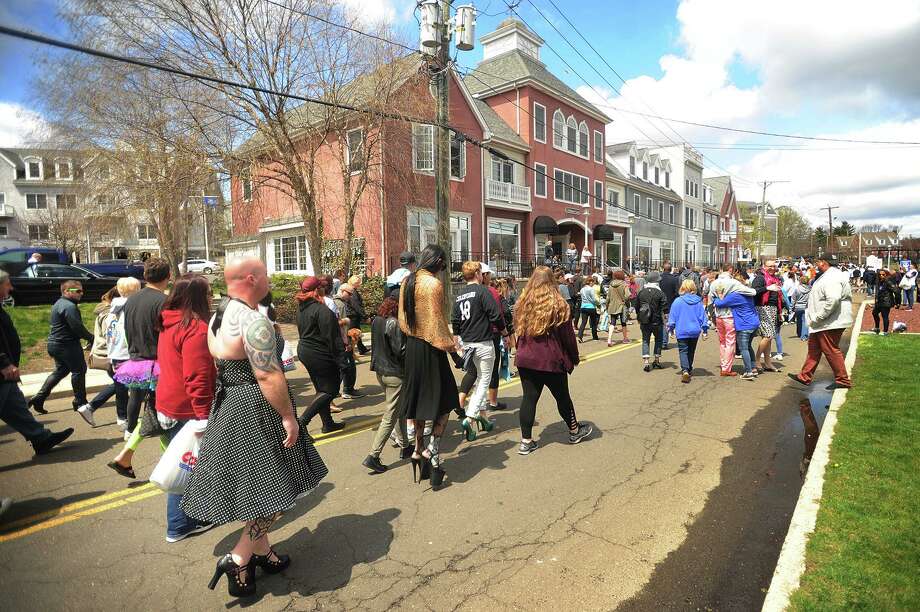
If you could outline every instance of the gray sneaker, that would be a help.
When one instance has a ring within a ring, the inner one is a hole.
[[[593,426],[589,423],[580,423],[578,429],[575,433],[569,433],[569,442],[572,444],[577,444],[589,436],[593,431]]]
[[[518,451],[518,455],[527,455],[535,451],[537,447],[536,441],[532,440],[529,442],[521,442]]]

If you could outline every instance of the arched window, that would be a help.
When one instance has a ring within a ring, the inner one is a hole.
[[[565,148],[565,117],[558,108],[554,113],[553,118],[553,145],[560,148]]]
[[[567,120],[566,125],[567,126],[566,145],[567,150],[573,153],[576,153],[578,146],[578,127],[574,117],[570,116]]]
[[[589,143],[589,134],[587,125],[583,120],[579,126],[579,154],[584,157],[588,157]]]

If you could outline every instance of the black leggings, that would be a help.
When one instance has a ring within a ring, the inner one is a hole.
[[[501,336],[493,336],[493,345],[495,353],[495,357],[488,389],[497,389],[499,381],[499,370],[501,358]],[[475,366],[471,363],[469,368],[461,381],[459,388],[460,393],[467,394],[471,391],[478,377],[478,372]]]
[[[314,417],[319,413],[324,428],[327,428],[334,424],[330,409],[331,404],[336,396],[332,394],[318,391],[314,400],[301,418],[301,425],[305,428]]]
[[[887,333],[889,329],[889,322],[890,308],[876,307],[878,308],[873,308],[872,313],[875,329],[880,329],[880,315],[883,322],[883,331]]]
[[[564,373],[555,373],[533,370],[525,368],[518,368],[520,378],[523,391],[523,398],[518,415],[523,439],[532,439],[532,428],[535,421],[537,403],[544,387],[548,387],[557,404],[557,409],[564,423],[572,430],[578,428],[578,423],[568,387],[568,375]]]
[[[586,324],[590,321],[590,326],[592,334],[592,338],[597,341],[598,337],[597,330],[599,316],[596,310],[593,311],[589,310],[581,310],[581,321],[578,336],[580,340],[583,337]]]

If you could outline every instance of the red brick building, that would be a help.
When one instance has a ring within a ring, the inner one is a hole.
[[[559,254],[573,241],[580,251],[586,239],[593,250],[595,234],[600,240],[625,229],[606,225],[604,125],[611,120],[547,70],[538,57],[542,40],[516,20],[505,20],[497,30],[482,37],[484,61],[462,79],[453,73],[450,83],[450,125],[500,151],[505,160],[469,142],[456,141],[451,145],[450,220],[452,260],[482,259],[505,271],[520,275],[549,242]],[[417,252],[435,239],[434,178],[434,127],[395,121],[384,123],[374,135],[380,142],[380,163],[369,164],[362,170],[373,174],[373,188],[365,190],[354,220],[355,247],[369,274],[390,272],[402,250]],[[252,180],[232,179],[233,238],[227,246],[228,257],[251,255],[263,257],[271,272],[311,273],[315,268],[306,245],[301,214],[291,196],[260,179],[270,164],[264,160],[252,167]],[[317,173],[323,188],[317,203],[323,217],[324,238],[331,244],[344,236],[345,218],[342,209],[342,180],[337,159],[343,145],[329,138],[317,159]],[[405,91],[433,109],[421,55],[404,59]],[[356,140],[369,137],[355,124]]]

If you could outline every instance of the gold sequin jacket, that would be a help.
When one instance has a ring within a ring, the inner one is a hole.
[[[454,339],[450,331],[443,307],[444,295],[442,283],[432,274],[423,269],[416,272],[415,295],[415,326],[411,330],[406,321],[404,306],[405,302],[404,295],[407,283],[403,282],[401,289],[399,312],[398,316],[400,328],[405,334],[424,340],[436,348],[447,351],[454,347]]]

